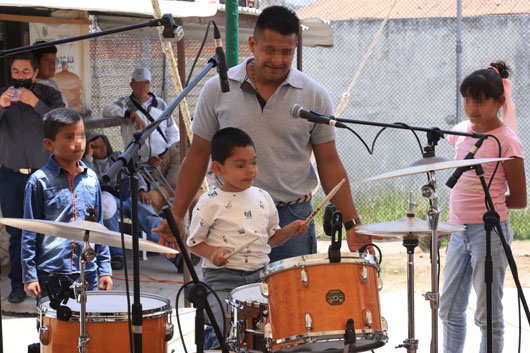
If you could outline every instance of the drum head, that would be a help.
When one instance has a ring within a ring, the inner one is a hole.
[[[111,291],[93,291],[87,292],[86,315],[88,319],[95,318],[107,317],[111,316],[115,319],[120,318],[126,320],[128,316],[127,311],[127,299],[125,292]],[[171,311],[170,302],[164,297],[152,294],[141,294],[140,301],[142,305],[142,316],[152,318],[165,315]],[[55,317],[56,310],[50,307],[49,297],[42,298],[38,305],[38,311],[48,316]],[[75,299],[69,299],[66,305],[72,310],[72,318],[79,318],[81,306]],[[131,294],[130,299],[131,307],[135,300]]]
[[[253,302],[263,304],[267,304],[268,300],[261,294],[260,283],[255,283],[247,285],[241,286],[236,288],[231,291],[228,301],[232,303],[242,304],[249,303]]]

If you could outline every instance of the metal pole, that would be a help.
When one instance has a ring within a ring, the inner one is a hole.
[[[239,38],[238,15],[238,0],[227,0],[225,10],[225,30],[226,52],[226,57],[228,68],[235,66],[239,63]]]
[[[462,119],[462,113],[461,96],[459,90],[461,79],[461,73],[462,67],[461,66],[462,57],[462,0],[457,0],[457,10],[456,33],[456,123],[459,123]]]

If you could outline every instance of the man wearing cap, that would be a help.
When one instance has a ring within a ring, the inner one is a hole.
[[[11,79],[9,86],[0,88],[0,203],[3,217],[16,218],[23,218],[24,196],[25,185],[31,173],[45,165],[49,157],[49,152],[42,143],[44,136],[42,115],[53,109],[65,106],[58,91],[50,87],[35,82],[39,71],[34,54],[26,52],[10,56],[8,62]],[[8,297],[8,301],[12,303],[19,303],[23,301],[26,295],[22,284],[21,251],[21,229],[6,227],[10,237],[9,251],[11,268],[9,275],[11,282],[11,292]]]
[[[142,130],[153,121],[156,120],[167,107],[166,102],[161,98],[156,96],[150,91],[151,77],[150,71],[144,67],[138,67],[133,70],[130,86],[132,89],[132,95],[121,98],[111,105],[104,108],[102,115],[105,117],[122,117],[127,120],[121,126],[122,137],[125,147],[133,140],[133,134],[135,130]],[[162,157],[171,145],[179,141],[179,133],[173,119],[166,119],[150,136],[146,141],[145,145],[138,151],[142,162],[147,162],[153,166],[160,164]]]
[[[56,70],[56,62],[57,46],[51,46],[47,47],[41,48],[32,51],[38,63],[38,74],[36,80],[36,82],[53,88],[60,92],[62,100],[66,107],[68,107],[68,103],[66,98],[58,87],[56,82],[51,79],[55,76]],[[38,41],[33,44],[38,44],[45,43],[45,41]]]

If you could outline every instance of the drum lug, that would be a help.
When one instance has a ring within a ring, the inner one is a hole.
[[[42,345],[48,345],[49,343],[49,333],[48,326],[46,325],[41,325],[39,329],[39,340]]]
[[[366,266],[362,265],[362,267],[358,270],[360,271],[360,275],[361,283],[366,283],[368,279],[368,268]]]
[[[388,330],[388,325],[387,321],[383,316],[381,319],[381,325],[382,331],[383,331],[387,332]]]
[[[265,323],[264,330],[264,336],[266,340],[272,340],[272,327],[270,322],[266,324]]]
[[[269,293],[268,288],[268,284],[266,282],[262,282],[260,285],[261,294],[265,297],[268,298]]]
[[[381,291],[383,288],[383,280],[379,273],[377,279],[378,287],[378,291]]]
[[[305,318],[305,324],[308,331],[309,331],[313,328],[311,315],[308,313],[306,313]]]
[[[368,309],[364,309],[363,311],[363,315],[364,325],[368,327],[371,327],[373,322],[372,314],[370,310]]]
[[[173,336],[174,332],[174,326],[171,322],[165,324],[165,342],[167,342],[171,340]]]
[[[308,287],[308,277],[307,272],[304,267],[303,269],[302,267],[301,272],[301,281],[304,286],[304,287]]]

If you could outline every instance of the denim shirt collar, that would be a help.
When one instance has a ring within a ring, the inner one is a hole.
[[[61,171],[65,171],[55,160],[54,158],[54,154],[51,154],[48,161],[48,166],[50,170],[53,174],[56,177],[60,175]],[[79,164],[83,169],[84,170],[80,173],[85,173],[87,168],[86,164],[81,160],[77,162],[79,163]]]

